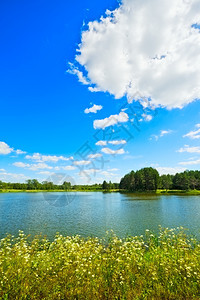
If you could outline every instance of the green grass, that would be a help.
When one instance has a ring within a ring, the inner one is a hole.
[[[145,236],[131,237],[122,240],[111,234],[104,239],[92,238],[84,239],[78,236],[70,237],[56,236],[53,242],[49,242],[46,238],[34,238],[32,241],[21,232],[17,238],[9,236],[1,240],[0,247],[0,299],[92,299],[192,299],[200,299],[200,244],[196,239],[188,237],[182,228],[169,230],[160,229],[159,235],[155,235],[147,230]]]
[[[200,190],[165,190],[159,189],[155,192],[158,194],[177,194],[192,195],[200,195]]]
[[[104,192],[108,193],[113,192],[117,192],[121,191],[118,189],[106,190],[90,189],[92,190],[87,189],[89,190],[81,190],[83,189],[77,190],[72,189],[70,190],[26,190],[10,189],[0,189],[0,193],[18,193],[23,192],[32,193],[36,193],[41,192],[39,193],[52,192]]]
[[[53,192],[73,192],[73,190],[26,190],[10,189],[0,189],[0,193],[18,193],[23,192],[32,193],[36,193],[40,192],[38,193]]]
[[[156,191],[149,191],[143,192],[145,191],[137,192],[132,192],[124,190],[115,189],[107,190],[99,190],[95,189],[87,190],[72,190],[74,189],[68,190],[26,190],[8,189],[0,189],[0,193],[18,193],[23,192],[32,193],[36,193],[41,192],[39,193],[48,192],[99,192],[110,193],[114,192],[129,193],[141,195],[145,195],[159,194],[157,195],[163,194],[174,195],[178,194],[185,195],[200,195],[200,190],[169,190],[159,189]]]

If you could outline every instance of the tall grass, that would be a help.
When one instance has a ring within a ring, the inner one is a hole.
[[[147,230],[145,236],[131,237],[122,240],[111,234],[104,239],[92,238],[84,239],[78,236],[68,237],[57,235],[52,243],[45,238],[37,237],[31,241],[21,231],[17,238],[8,236],[0,241],[0,299],[107,299],[200,299],[200,243],[196,240],[187,236],[182,228],[176,229],[160,229],[160,233],[156,236]]]

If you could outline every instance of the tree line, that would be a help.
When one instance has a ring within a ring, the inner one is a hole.
[[[62,191],[60,190],[67,191],[71,190],[88,191],[96,191],[115,189],[119,189],[119,184],[117,183],[113,183],[104,181],[103,184],[99,184],[85,185],[73,185],[69,182],[64,181],[63,183],[59,185],[55,184],[52,182],[44,181],[41,183],[36,179],[30,179],[23,183],[16,183],[4,182],[0,181],[0,190],[39,190],[43,191],[56,190]]]
[[[57,185],[52,182],[44,181],[41,183],[36,179],[30,179],[23,183],[16,183],[4,182],[0,181],[0,190],[53,190],[61,190],[66,191],[70,190],[89,191],[100,191],[119,190],[117,189],[128,191],[156,191],[157,189],[174,190],[200,190],[200,171],[186,171],[172,175],[160,175],[156,169],[150,167],[148,168],[144,168],[137,171],[132,171],[124,176],[119,183],[113,183],[110,181],[108,182],[104,180],[102,184],[84,185],[71,185],[71,183],[65,181],[61,184]]]
[[[176,173],[175,175],[160,175],[156,169],[149,167],[151,168],[144,168],[137,171],[132,171],[124,176],[121,180],[119,186],[120,189],[130,191],[156,191],[157,189],[174,190],[200,190],[200,171],[196,170],[197,171],[185,171],[180,173]]]

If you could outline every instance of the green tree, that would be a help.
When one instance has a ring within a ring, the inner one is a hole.
[[[64,181],[62,186],[63,186],[64,191],[65,190],[67,190],[71,189],[71,183],[69,182]]]
[[[102,186],[103,190],[108,190],[109,189],[109,185],[104,179]]]
[[[165,189],[167,190],[171,189],[173,185],[173,181],[172,180],[173,176],[168,174],[169,175],[164,175],[160,176],[159,186],[161,189]]]
[[[182,172],[184,173],[179,173],[175,174],[174,178],[173,179],[173,187],[174,189],[183,190],[188,190],[189,188],[189,180],[187,172]]]

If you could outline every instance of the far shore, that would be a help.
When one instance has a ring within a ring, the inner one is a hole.
[[[94,192],[113,193],[113,192],[126,193],[140,195],[200,195],[200,190],[160,190],[160,189],[156,191],[145,191],[147,192],[141,191],[134,191],[134,192],[123,190],[118,189],[104,190],[79,190],[72,190],[74,189],[66,190],[27,190],[9,189],[2,189],[1,188],[0,193],[43,193],[62,192]]]

